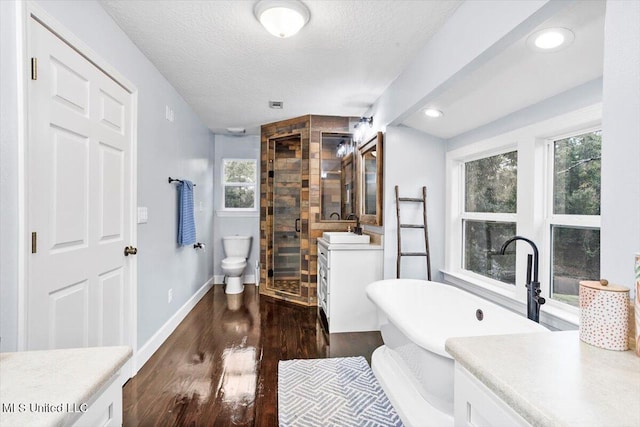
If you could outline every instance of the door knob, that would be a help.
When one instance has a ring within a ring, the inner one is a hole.
[[[136,255],[137,253],[137,248],[130,246],[128,246],[124,248],[124,254],[125,256],[132,255]]]

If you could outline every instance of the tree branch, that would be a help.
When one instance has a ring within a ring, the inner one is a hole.
[[[602,160],[601,159],[600,155],[599,157],[595,157],[586,159],[583,159],[566,169],[561,171],[558,171],[557,174],[567,173],[568,172],[574,168],[592,161],[598,160]]]

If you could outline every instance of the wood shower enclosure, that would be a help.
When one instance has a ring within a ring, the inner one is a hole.
[[[317,282],[317,239],[325,231],[346,231],[347,227],[355,222],[339,221],[320,221],[321,205],[321,140],[323,132],[351,134],[356,118],[329,116],[306,115],[295,118],[263,125],[261,131],[260,223],[260,294],[266,295],[307,306],[317,306],[316,286]],[[283,240],[284,249],[276,256],[290,266],[299,260],[299,285],[296,290],[297,279],[284,281],[279,286],[275,286],[274,257],[274,228],[278,228],[278,238]],[[280,224],[276,219],[275,211],[282,212],[287,210],[285,219],[295,225],[295,232],[279,230]],[[278,207],[274,209],[274,188],[285,188],[284,195],[277,194]],[[284,178],[278,178],[278,172],[288,176]],[[294,170],[299,171],[299,179],[293,174]],[[283,155],[286,160],[277,160]]]

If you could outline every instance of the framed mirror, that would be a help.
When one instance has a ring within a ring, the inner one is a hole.
[[[346,133],[335,133],[323,132],[321,136],[320,157],[320,221],[353,221],[355,213],[355,181],[356,174],[353,150],[355,146],[352,134]]]
[[[382,226],[383,186],[383,132],[379,132],[371,139],[358,148],[358,214],[361,223],[379,226]]]

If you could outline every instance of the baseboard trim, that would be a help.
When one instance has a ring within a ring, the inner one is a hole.
[[[210,290],[214,283],[215,277],[212,277],[188,300],[180,308],[137,352],[135,357],[134,376],[139,370],[151,357],[166,340],[206,293]]]
[[[244,284],[255,284],[256,280],[255,279],[255,275],[249,275],[245,274],[244,277]],[[224,284],[224,275],[214,275],[213,279],[213,283],[216,284]]]

